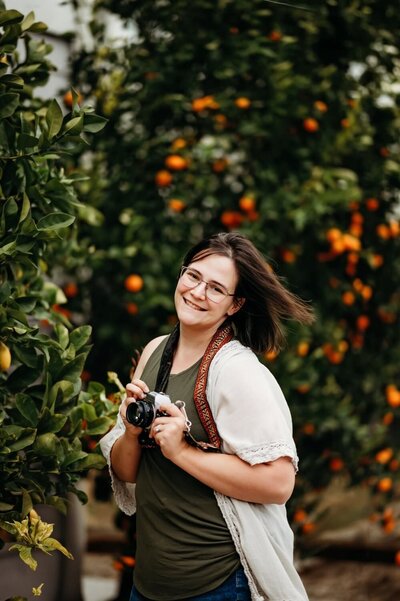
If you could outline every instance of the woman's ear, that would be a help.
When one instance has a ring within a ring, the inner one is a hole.
[[[241,309],[244,304],[246,299],[244,298],[235,298],[231,307],[228,309],[227,313],[228,317],[233,315]]]

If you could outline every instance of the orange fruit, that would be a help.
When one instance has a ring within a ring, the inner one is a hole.
[[[394,415],[392,412],[388,412],[383,416],[382,421],[385,425],[390,425],[394,420]]]
[[[269,361],[271,361],[275,360],[278,355],[278,353],[274,350],[270,350],[272,351],[266,351],[268,352],[264,353],[264,358]]]
[[[314,107],[320,112],[326,112],[328,109],[328,107],[326,103],[322,101],[318,100],[314,102]]]
[[[170,172],[166,170],[161,170],[156,173],[155,180],[156,185],[160,187],[165,187],[169,186],[172,182],[173,178]]]
[[[370,211],[376,211],[379,207],[379,203],[378,199],[374,198],[368,198],[365,202],[367,210]]]
[[[244,196],[239,199],[239,205],[240,209],[246,212],[249,212],[254,211],[255,207],[255,200],[253,197],[249,196]]]
[[[390,448],[387,448],[383,449],[377,453],[376,452],[375,459],[376,461],[381,464],[385,464],[389,462],[393,455],[393,450]]]
[[[376,232],[378,236],[379,237],[383,240],[388,240],[391,236],[390,228],[385,224],[378,224],[376,227]]]
[[[316,530],[316,525],[312,522],[305,522],[307,523],[303,524],[302,530],[304,534],[310,534]]]
[[[79,292],[78,287],[75,282],[68,282],[63,288],[63,290],[67,298],[74,298],[78,293]]]
[[[230,229],[232,229],[240,226],[243,220],[243,215],[237,211],[230,211],[228,210],[223,212],[220,218],[221,221],[224,226]]]
[[[330,469],[335,472],[341,471],[344,467],[344,463],[342,459],[338,458],[332,458],[329,465]]]
[[[307,341],[301,341],[297,346],[297,353],[300,357],[304,357],[308,354],[310,345],[309,344]]]
[[[303,127],[307,132],[312,133],[313,133],[319,130],[319,124],[317,120],[311,117],[310,117],[303,120]]]
[[[11,364],[12,358],[11,353],[7,345],[1,341],[0,342],[0,371],[4,371],[8,370]]]
[[[174,154],[166,157],[165,162],[166,167],[171,170],[174,171],[180,171],[185,170],[188,166],[188,162],[185,158],[180,156],[181,155]]]
[[[396,565],[400,567],[400,550],[396,552],[395,556],[395,560],[394,560]]]
[[[239,97],[234,100],[235,104],[239,109],[243,109],[243,110],[247,109],[251,106],[251,102],[249,98],[245,97]]]
[[[223,172],[226,168],[228,164],[228,162],[226,159],[222,158],[223,159],[218,159],[213,162],[212,167],[212,168],[215,173],[219,173]]]
[[[355,301],[355,297],[354,293],[350,291],[347,291],[342,294],[342,301],[345,305],[349,306],[353,305]]]
[[[391,490],[393,485],[393,480],[389,477],[384,477],[378,481],[377,487],[380,492],[387,492]]]
[[[400,406],[400,392],[395,385],[387,385],[385,391],[386,395],[386,399],[388,403],[391,407],[395,408]]]
[[[273,30],[268,34],[267,38],[272,41],[277,42],[281,40],[282,38],[283,37],[281,32],[277,30]]]
[[[309,384],[305,383],[303,384],[301,384],[296,387],[297,392],[298,392],[301,394],[305,394],[310,391],[311,387]]]
[[[314,424],[310,423],[306,423],[303,427],[303,432],[308,435],[311,435],[315,433],[315,428]]]
[[[133,302],[127,302],[125,306],[127,312],[131,315],[137,315],[139,311],[139,308],[137,304]]]
[[[350,120],[346,118],[342,119],[340,123],[343,128],[347,128],[350,127]]]
[[[296,523],[303,522],[307,519],[308,516],[306,511],[303,509],[300,509],[296,510],[293,517],[293,521]]]
[[[341,238],[342,236],[342,231],[337,228],[330,228],[326,233],[326,238],[329,242],[333,242]]]
[[[69,90],[64,94],[63,99],[64,104],[67,108],[71,109],[73,105],[73,99],[72,92],[73,91]],[[80,105],[83,99],[82,95],[78,92],[78,100],[77,98],[78,105]]]
[[[369,327],[370,323],[370,318],[366,315],[361,315],[357,318],[356,323],[356,325],[358,330],[364,331]]]
[[[179,150],[184,148],[187,144],[186,140],[182,138],[177,138],[172,144],[172,149],[175,150]]]
[[[371,286],[369,286],[367,285],[363,287],[361,291],[361,294],[364,300],[368,300],[372,297],[373,293],[373,290]]]
[[[186,204],[183,200],[174,198],[168,201],[168,206],[172,211],[177,213],[181,212],[186,208]]]
[[[288,249],[282,249],[281,252],[281,256],[283,261],[287,263],[293,263],[295,262],[297,258],[295,253],[292,250]]]
[[[137,274],[131,274],[125,278],[124,285],[127,291],[135,293],[138,292],[143,288],[144,282],[141,276]]]

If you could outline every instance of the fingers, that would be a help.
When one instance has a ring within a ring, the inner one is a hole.
[[[131,383],[127,384],[126,388],[127,396],[128,398],[132,398],[136,400],[139,399],[143,399],[149,391],[147,384],[143,381],[139,379],[134,379]]]

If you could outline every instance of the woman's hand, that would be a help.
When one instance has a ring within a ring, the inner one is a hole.
[[[127,421],[126,416],[127,407],[131,403],[144,398],[149,391],[149,389],[145,382],[139,379],[134,379],[131,383],[127,384],[126,389],[126,397],[121,404],[119,411],[123,421],[126,428],[126,433],[130,436],[138,437],[141,432],[142,432],[142,428],[134,426]]]
[[[168,414],[168,416],[161,416],[156,418],[151,426],[150,435],[160,447],[161,451],[165,457],[173,462],[177,459],[182,450],[189,446],[184,437],[184,433],[187,429],[186,421],[185,417],[178,407],[172,403],[160,405],[160,411]]]

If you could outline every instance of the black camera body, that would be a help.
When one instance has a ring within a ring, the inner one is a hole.
[[[160,405],[171,403],[170,397],[166,393],[149,392],[144,399],[133,402],[128,405],[126,412],[126,418],[129,423],[137,427],[140,427],[146,429],[150,428],[156,417],[169,415],[160,411]]]

